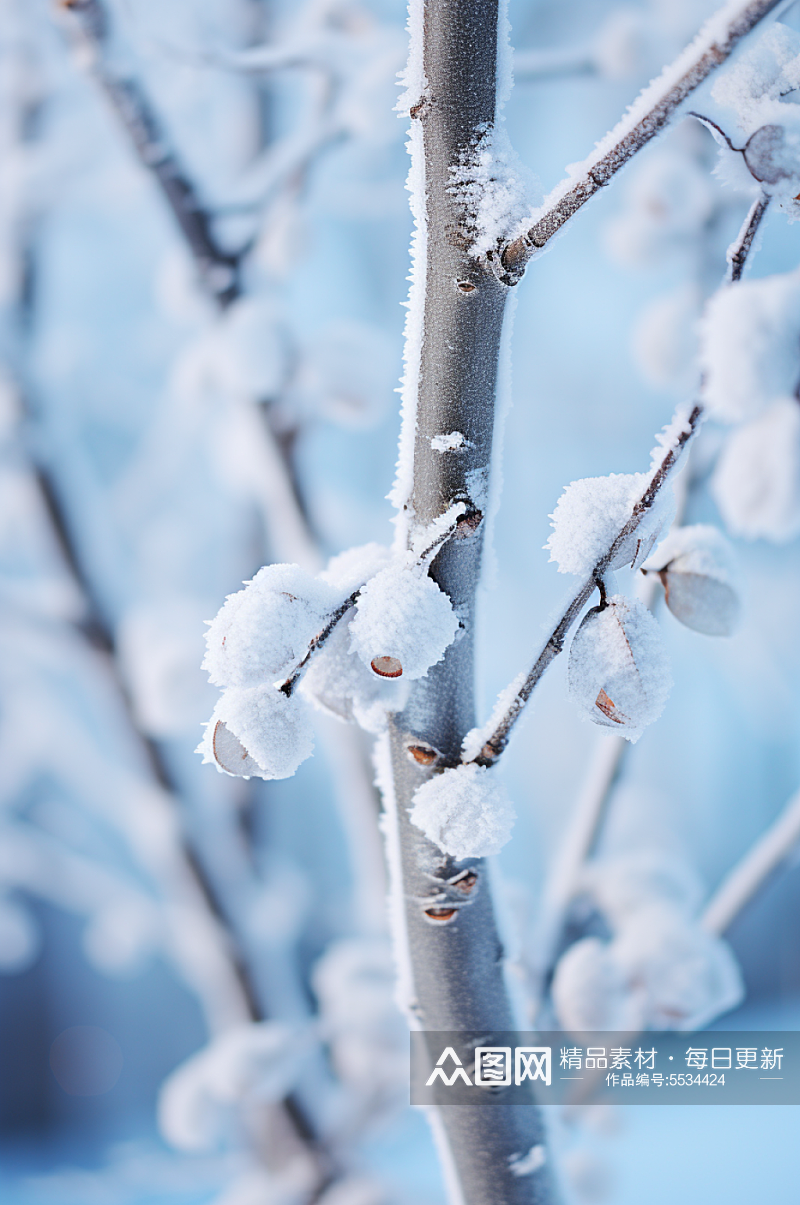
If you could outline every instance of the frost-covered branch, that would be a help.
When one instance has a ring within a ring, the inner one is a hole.
[[[428,1030],[499,1030],[514,1023],[504,979],[486,865],[481,857],[448,857],[408,816],[423,787],[447,789],[458,762],[462,739],[474,721],[474,622],[493,434],[495,397],[507,290],[472,251],[484,202],[480,185],[453,189],[454,171],[472,162],[481,137],[494,136],[497,113],[497,74],[507,72],[506,32],[496,4],[462,0],[447,5],[416,0],[411,9],[411,44],[404,102],[411,117],[412,207],[416,223],[412,286],[407,321],[400,460],[393,498],[399,511],[398,545],[412,550],[420,534],[458,502],[467,506],[461,537],[448,540],[432,561],[429,578],[447,595],[462,627],[441,658],[411,685],[408,703],[391,721],[378,750],[378,773],[386,810],[385,826],[392,882],[392,921],[401,975],[400,998],[415,1026]],[[555,1199],[548,1165],[539,1159],[526,1174],[514,1175],[513,1164],[544,1143],[541,1121],[535,1108],[494,1106],[443,1110],[434,1119],[452,1201],[471,1205],[539,1205]],[[483,789],[470,772],[455,790]]]
[[[527,264],[599,190],[608,185],[617,173],[679,114],[682,104],[711,73],[728,59],[741,41],[762,20],[786,0],[750,0],[745,4],[733,0],[710,19],[694,41],[638,98],[621,121],[601,141],[593,152],[580,164],[547,196],[527,229],[509,241],[501,253],[499,265],[501,278],[511,285],[519,280]]]
[[[789,801],[778,817],[725,877],[707,904],[702,914],[702,924],[710,933],[723,934],[742,910],[771,877],[777,868],[795,855],[800,837],[800,792],[797,792]]]
[[[118,118],[144,168],[153,175],[180,230],[195,265],[201,286],[223,312],[242,295],[240,272],[243,252],[234,254],[225,250],[214,235],[212,215],[202,202],[196,186],[171,147],[150,98],[139,81],[119,76],[107,59],[108,16],[103,0],[61,0],[62,6],[75,16],[77,33],[88,56],[90,70]],[[295,470],[273,424],[269,406],[261,412],[258,398],[251,401],[257,421],[249,422],[251,448],[261,459],[261,470],[255,491],[258,501],[263,504],[268,530],[277,554],[316,567],[320,559],[309,524]],[[298,162],[295,155],[280,178],[292,177],[307,157],[305,151]],[[316,139],[309,150],[313,155],[319,147]]]
[[[500,696],[493,715],[485,726],[470,733],[464,746],[463,760],[488,766],[495,762],[507,744],[512,729],[539,681],[549,665],[562,650],[565,636],[615,560],[621,549],[627,545],[651,509],[660,491],[672,478],[682,462],[683,456],[703,419],[703,404],[693,404],[684,422],[676,416],[672,426],[673,440],[658,437],[664,449],[661,459],[655,464],[646,488],[634,506],[630,518],[564,609],[528,674],[517,679]],[[753,202],[736,238],[730,246],[726,256],[728,267],[724,283],[729,285],[739,281],[754,244],[756,235],[769,203],[769,197],[761,196]]]
[[[749,255],[762,220],[765,215],[770,202],[770,196],[762,195],[754,200],[744,220],[738,236],[728,249],[727,258],[728,268],[726,276],[726,283],[730,284],[738,282],[741,278]]]
[[[463,762],[489,766],[495,763],[507,745],[511,732],[538,683],[551,663],[563,650],[565,637],[621,552],[633,542],[635,548],[637,531],[649,515],[660,493],[681,466],[684,454],[702,422],[703,406],[696,402],[691,408],[680,408],[665,434],[659,437],[661,447],[657,448],[653,467],[645,488],[633,507],[630,517],[597,561],[567,604],[549,634],[530,671],[512,684],[500,697],[494,713],[486,725],[470,732],[464,743]]]
[[[148,96],[136,80],[118,76],[106,60],[106,41],[108,34],[108,17],[102,0],[60,0],[62,7],[74,15],[81,40],[89,56],[91,71],[126,130],[142,164],[156,179],[185,239],[196,264],[204,288],[223,307],[231,303],[239,294],[239,256],[225,251],[213,235],[211,214],[201,201],[194,184],[168,143]]]

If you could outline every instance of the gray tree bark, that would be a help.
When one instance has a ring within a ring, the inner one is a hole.
[[[405,1002],[422,1030],[499,1031],[514,1028],[486,869],[481,859],[458,862],[444,855],[409,823],[408,810],[415,790],[440,768],[459,765],[462,739],[475,722],[473,653],[475,602],[483,540],[482,510],[491,459],[497,376],[504,312],[509,289],[498,281],[489,264],[471,257],[463,202],[453,194],[451,169],[496,119],[498,0],[456,0],[447,5],[428,0],[424,10],[424,70],[427,86],[411,114],[423,127],[427,248],[424,316],[413,463],[413,487],[408,501],[410,538],[459,500],[468,504],[458,535],[446,543],[433,562],[430,575],[449,596],[463,622],[463,631],[425,678],[415,683],[405,712],[393,718],[390,737],[393,791],[403,879],[392,886],[402,897],[413,998]],[[515,1174],[511,1163],[544,1142],[542,1121],[537,1107],[492,1105],[442,1108],[439,1131],[446,1143],[451,1197],[475,1205],[542,1205],[555,1199],[548,1166],[526,1175]],[[433,436],[460,431],[465,441],[458,453],[442,453],[431,448]],[[472,1060],[462,1051],[465,1067]]]

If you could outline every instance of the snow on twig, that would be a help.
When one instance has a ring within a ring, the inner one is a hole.
[[[739,43],[762,20],[786,0],[750,0],[745,4],[737,2],[727,4],[709,20],[693,42],[641,94],[618,124],[603,138],[585,160],[571,169],[569,175],[556,186],[533,215],[532,224],[507,243],[498,262],[498,272],[506,284],[516,284],[530,259],[540,252],[586,202],[603,187],[645,146],[668,126],[684,102],[713,71],[728,59]]]
[[[502,694],[487,724],[468,733],[463,745],[462,760],[488,765],[496,761],[506,746],[512,729],[539,680],[553,659],[562,651],[564,638],[617,554],[648,513],[660,490],[675,473],[704,416],[704,406],[696,401],[686,418],[686,408],[679,408],[671,424],[658,439],[664,451],[660,461],[654,463],[647,487],[633,508],[631,517],[565,608],[527,676],[520,675]],[[753,248],[756,234],[767,209],[768,198],[761,197],[754,201],[735,240],[728,249],[726,284],[736,283],[741,277],[746,261]],[[598,815],[602,805],[602,798],[598,806]]]
[[[680,406],[664,433],[658,437],[660,446],[644,491],[633,507],[630,517],[606,551],[597,561],[591,574],[585,578],[560,615],[532,666],[500,716],[494,716],[485,727],[470,731],[464,741],[462,760],[490,766],[498,759],[506,746],[512,729],[542,676],[552,661],[563,649],[565,637],[611,564],[620,548],[632,536],[649,513],[663,487],[670,481],[681,464],[687,448],[702,422],[703,406],[696,402],[691,408]]]

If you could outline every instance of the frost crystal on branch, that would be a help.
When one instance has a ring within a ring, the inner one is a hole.
[[[503,127],[492,126],[484,131],[473,148],[465,152],[460,163],[451,169],[453,185],[451,190],[463,205],[465,211],[464,224],[471,240],[470,254],[478,258],[493,250],[529,217],[532,209],[530,198],[536,187],[536,182],[532,175],[522,164],[514,151]]]
[[[356,604],[356,614],[350,625],[352,648],[375,673],[381,672],[383,661],[398,662],[400,673],[388,672],[384,676],[402,676],[413,680],[424,676],[430,667],[441,659],[454,638],[459,624],[448,597],[430,577],[414,563],[391,565],[372,578],[361,592]]]
[[[640,601],[616,594],[605,607],[592,608],[585,616],[573,640],[569,655],[568,678],[570,695],[585,715],[599,725],[615,729],[621,735],[635,743],[645,727],[660,716],[672,685],[672,679],[660,629],[655,619]]]
[[[645,571],[657,572],[664,586],[666,603],[671,612],[685,625],[706,635],[731,635],[738,624],[741,608],[739,596],[735,587],[736,573],[732,548],[721,532],[710,525],[693,525],[673,529],[654,555],[644,567]]]
[[[410,817],[413,824],[444,852],[457,859],[489,856],[497,853],[509,839],[516,816],[513,806],[492,770],[472,763],[446,770],[427,781],[415,792]]]
[[[649,478],[647,473],[611,474],[605,477],[581,479],[570,484],[561,496],[551,517],[554,530],[545,546],[550,552],[550,559],[558,564],[559,572],[583,575],[590,575],[631,516],[634,507],[645,491]],[[631,564],[637,568],[649,554],[663,530],[667,530],[674,517],[674,491],[670,487],[660,490],[653,504],[643,517],[637,528],[622,544],[608,568],[612,570]]]

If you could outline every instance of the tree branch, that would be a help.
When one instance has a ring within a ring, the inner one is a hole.
[[[136,80],[119,78],[107,65],[104,57],[109,23],[101,0],[60,0],[61,6],[73,14],[84,44],[91,56],[90,69],[126,130],[142,164],[156,179],[185,239],[196,264],[204,289],[224,308],[239,296],[239,255],[223,251],[212,233],[210,214],[201,202],[195,186],[163,136],[160,123],[145,92]]]
[[[728,59],[739,43],[762,20],[787,0],[750,0],[746,3],[729,3],[710,19],[694,41],[639,97],[622,120],[601,141],[593,152],[552,191],[535,214],[532,226],[506,245],[497,261],[500,278],[508,285],[518,283],[527,264],[599,190],[608,185],[616,174],[675,118],[682,104],[713,71]]]
[[[403,517],[398,533],[411,550],[420,533],[456,503],[466,504],[465,521],[479,512],[491,461],[496,383],[507,291],[490,270],[470,254],[469,213],[452,188],[451,168],[463,160],[496,116],[497,4],[478,0],[428,1],[412,8],[412,42],[408,83],[411,124],[413,207],[418,229],[408,323],[399,479],[394,496]],[[431,1031],[501,1030],[514,1027],[485,863],[477,858],[460,864],[445,856],[408,819],[415,790],[432,776],[432,768],[415,761],[411,747],[429,744],[443,755],[439,764],[457,765],[463,736],[474,722],[474,620],[484,524],[471,522],[460,539],[449,539],[431,564],[430,575],[450,598],[464,630],[426,677],[414,682],[405,712],[389,717],[389,735],[379,748],[378,769],[386,810],[386,831],[392,883],[392,915],[401,973],[401,995],[415,1025]],[[521,1177],[512,1172],[512,1160],[545,1141],[538,1109],[495,1105],[440,1110],[434,1122],[448,1175],[451,1201],[465,1205],[542,1205],[555,1199],[548,1166]],[[454,431],[463,436],[457,452],[437,450],[436,438]]]
[[[241,296],[240,268],[243,252],[235,254],[223,250],[213,234],[211,215],[201,202],[198,191],[169,144],[150,99],[138,81],[120,78],[108,65],[105,58],[108,33],[108,17],[102,0],[60,0],[61,6],[75,16],[77,31],[90,57],[90,70],[120,121],[142,165],[156,180],[194,261],[202,288],[222,311]],[[263,506],[269,534],[278,556],[287,555],[316,570],[319,564],[318,550],[310,527],[297,476],[289,457],[283,453],[269,408],[265,407],[258,426],[251,424],[253,446],[258,449],[264,468],[254,493]]]
[[[765,884],[779,866],[793,855],[800,840],[800,790],[789,801],[777,818],[725,877],[710,899],[701,917],[702,925],[712,933],[721,934],[729,927],[744,907]]]
[[[631,516],[608,549],[572,596],[546,640],[531,669],[506,703],[507,691],[501,695],[501,708],[482,729],[473,730],[465,743],[463,761],[488,766],[495,763],[507,745],[512,730],[536,687],[550,664],[563,649],[565,637],[609,568],[622,544],[635,533],[660,491],[670,480],[679,467],[684,453],[700,426],[704,414],[702,404],[696,402],[683,420],[677,412],[672,424],[672,439],[667,445],[660,461],[653,470],[646,488],[633,508]]]
[[[738,236],[730,246],[726,256],[728,267],[724,283],[732,284],[740,281],[762,219],[765,215],[770,202],[769,196],[762,194],[752,204],[744,220]]]

